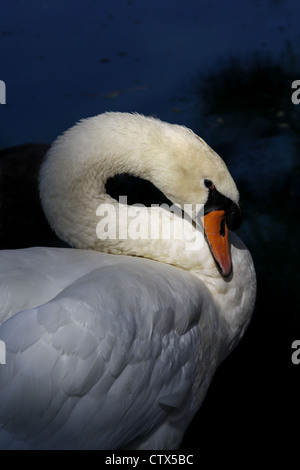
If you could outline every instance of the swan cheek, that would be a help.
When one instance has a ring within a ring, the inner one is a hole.
[[[217,210],[207,213],[204,217],[204,228],[206,239],[216,263],[220,270],[222,275],[225,277],[230,276],[232,267],[231,257],[228,239],[228,231],[225,220],[225,211],[221,210]]]

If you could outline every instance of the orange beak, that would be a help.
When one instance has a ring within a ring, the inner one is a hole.
[[[206,237],[208,243],[213,256],[223,276],[226,277],[230,275],[232,268],[231,257],[228,239],[228,231],[225,220],[225,210],[215,210],[204,215],[204,229]]]

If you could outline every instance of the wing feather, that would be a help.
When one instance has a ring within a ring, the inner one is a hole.
[[[171,415],[184,408],[188,415],[196,373],[197,357],[191,355],[191,351],[201,351],[201,338],[198,326],[208,294],[196,278],[175,268],[150,261],[129,259],[119,262],[120,257],[111,257],[99,268],[94,260],[87,271],[57,287],[58,293],[41,305],[23,310],[7,319],[0,328],[0,338],[5,341],[7,354],[6,366],[0,366],[0,448],[102,448],[110,449],[124,447],[134,440],[147,435]]]

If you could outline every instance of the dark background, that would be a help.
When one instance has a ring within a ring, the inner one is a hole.
[[[204,403],[183,441],[182,450],[195,449],[206,458],[220,452],[225,462],[240,449],[247,457],[261,449],[273,456],[287,445],[286,452],[293,450],[293,439],[299,419],[299,388],[300,367],[291,362],[292,341],[300,338],[299,299],[299,245],[300,106],[292,103],[292,82],[300,78],[300,4],[298,0],[239,0],[229,1],[189,0],[104,0],[69,1],[2,0],[0,7],[0,79],[6,82],[6,105],[0,105],[0,246],[6,248],[57,243],[42,218],[36,191],[36,178],[41,157],[55,137],[80,119],[107,111],[138,112],[190,127],[207,141],[225,160],[240,190],[244,221],[239,233],[253,255],[258,279],[257,303],[251,324],[242,342],[218,370]]]

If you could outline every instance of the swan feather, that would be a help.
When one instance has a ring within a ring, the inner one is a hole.
[[[33,269],[27,283],[32,284],[39,282],[41,297],[48,295],[47,301],[38,306],[30,306],[32,300],[28,297],[28,308],[6,320],[0,327],[0,336],[5,342],[7,350],[7,364],[1,368],[0,411],[1,433],[11,433],[14,437],[10,447],[60,448],[62,441],[67,448],[126,447],[126,423],[130,422],[130,440],[146,435],[162,421],[171,420],[176,411],[185,408],[187,419],[193,399],[187,400],[192,390],[197,360],[189,354],[192,349],[206,355],[201,345],[214,340],[218,330],[217,318],[211,308],[202,308],[203,304],[209,305],[209,293],[199,285],[197,278],[174,267],[147,260],[126,257],[126,262],[118,256],[76,250],[76,262],[72,256],[73,269],[68,272],[69,282],[66,287],[64,267],[72,249],[43,249],[42,254],[34,247],[26,251],[27,259],[22,259],[28,267],[45,263],[46,271]],[[203,331],[198,326],[201,315],[204,323],[211,326]],[[55,272],[51,285],[56,284],[51,294],[46,288]],[[183,295],[173,297],[179,288]],[[41,281],[40,271],[46,275]],[[86,254],[90,259],[90,265],[86,261]],[[16,287],[11,283],[11,292]],[[97,400],[97,406],[90,405]],[[60,279],[55,275],[60,272]]]

